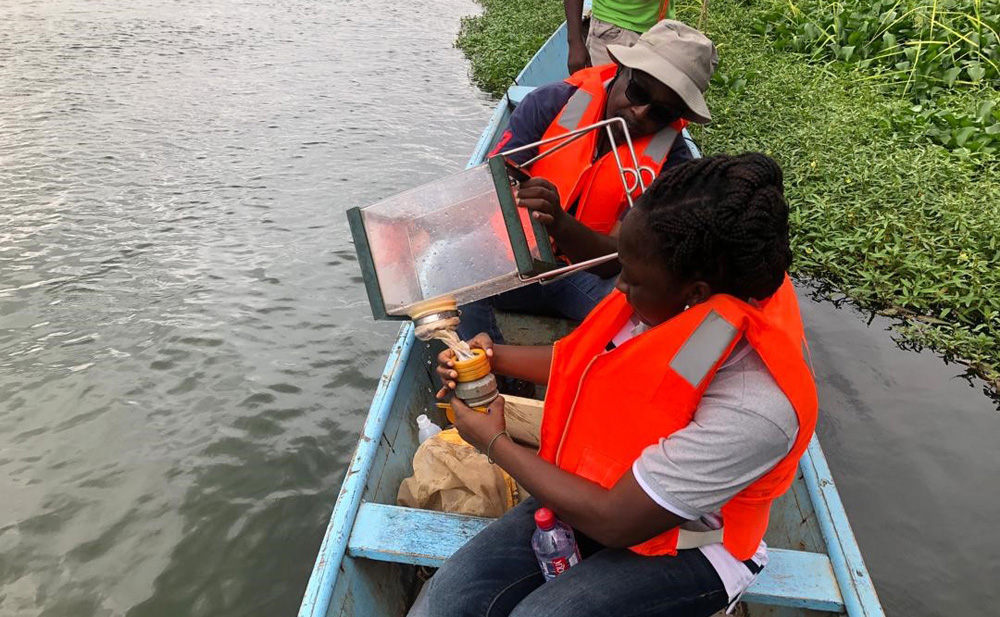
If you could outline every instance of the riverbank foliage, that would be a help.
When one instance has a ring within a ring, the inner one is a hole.
[[[922,133],[931,141],[956,152],[963,159],[988,160],[1000,153],[1000,108],[997,104],[997,85],[1000,81],[1000,2],[975,0],[801,0],[766,11],[755,19],[754,28],[774,42],[775,49],[801,52],[812,62],[834,62],[854,69],[887,91],[907,98],[915,105],[893,114],[890,120],[905,133]]]
[[[786,173],[786,192],[792,209],[795,273],[815,278],[867,308],[902,317],[901,331],[914,345],[928,345],[996,383],[1000,372],[1000,156],[997,75],[997,10],[978,0],[902,0],[895,3],[810,0],[712,0],[706,30],[719,47],[720,66],[708,95],[714,123],[693,133],[706,154],[763,150],[780,161]],[[472,60],[477,81],[493,93],[501,92],[530,57],[529,52],[481,74],[474,59],[492,48],[491,40],[459,41]],[[502,27],[514,33],[527,21],[533,30],[553,30],[561,21],[559,0],[521,0],[520,14],[505,13]],[[701,2],[680,0],[677,17],[691,24],[697,23]],[[492,19],[489,3],[485,15],[468,22],[466,27]],[[551,20],[539,28],[540,14]],[[937,20],[934,30],[928,30],[929,19]]]
[[[558,0],[479,0],[485,10],[481,16],[462,18],[461,29],[456,45],[465,51],[472,65],[472,78],[479,87],[495,96],[501,96],[512,83],[515,77],[564,19],[563,3]]]

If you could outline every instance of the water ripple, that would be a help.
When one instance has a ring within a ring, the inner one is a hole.
[[[489,115],[489,103],[467,83],[467,65],[452,45],[460,16],[477,10],[472,0],[403,5],[382,0],[347,0],[328,4],[291,0],[137,2],[22,0],[0,6],[0,403],[0,615],[16,617],[31,615],[288,615],[298,603],[343,471],[396,328],[371,322],[342,211],[460,168]]]

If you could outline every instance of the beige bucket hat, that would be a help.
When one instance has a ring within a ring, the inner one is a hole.
[[[704,124],[711,121],[711,116],[703,95],[708,87],[710,78],[718,63],[717,53],[713,42],[699,31],[681,22],[674,20],[662,20],[643,34],[633,46],[608,45],[608,50],[613,59],[621,65],[647,73],[676,92],[687,104],[690,112],[684,115],[687,120]]]

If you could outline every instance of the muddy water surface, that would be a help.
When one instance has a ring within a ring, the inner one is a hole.
[[[888,319],[876,318],[867,326],[868,316],[846,306],[840,310],[829,303],[804,300],[803,311],[820,390],[821,416],[818,431],[847,511],[889,616],[981,616],[998,614],[1000,603],[1000,534],[993,528],[1000,515],[1000,417],[996,402],[984,395],[982,381],[965,379],[963,366],[947,365],[931,352],[902,351],[894,342]]]
[[[211,616],[291,615],[297,608],[342,476],[396,328],[371,322],[342,211],[462,168],[493,107],[467,79],[467,62],[452,46],[461,16],[479,10],[472,1],[302,0],[0,0],[0,616]]]

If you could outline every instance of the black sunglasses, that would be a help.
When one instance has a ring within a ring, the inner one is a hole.
[[[679,110],[673,107],[653,102],[650,92],[643,86],[635,80],[635,75],[631,68],[623,67],[624,75],[628,80],[625,91],[625,95],[632,104],[638,106],[649,106],[648,114],[651,119],[659,124],[666,125],[672,124],[683,116],[684,110]]]

